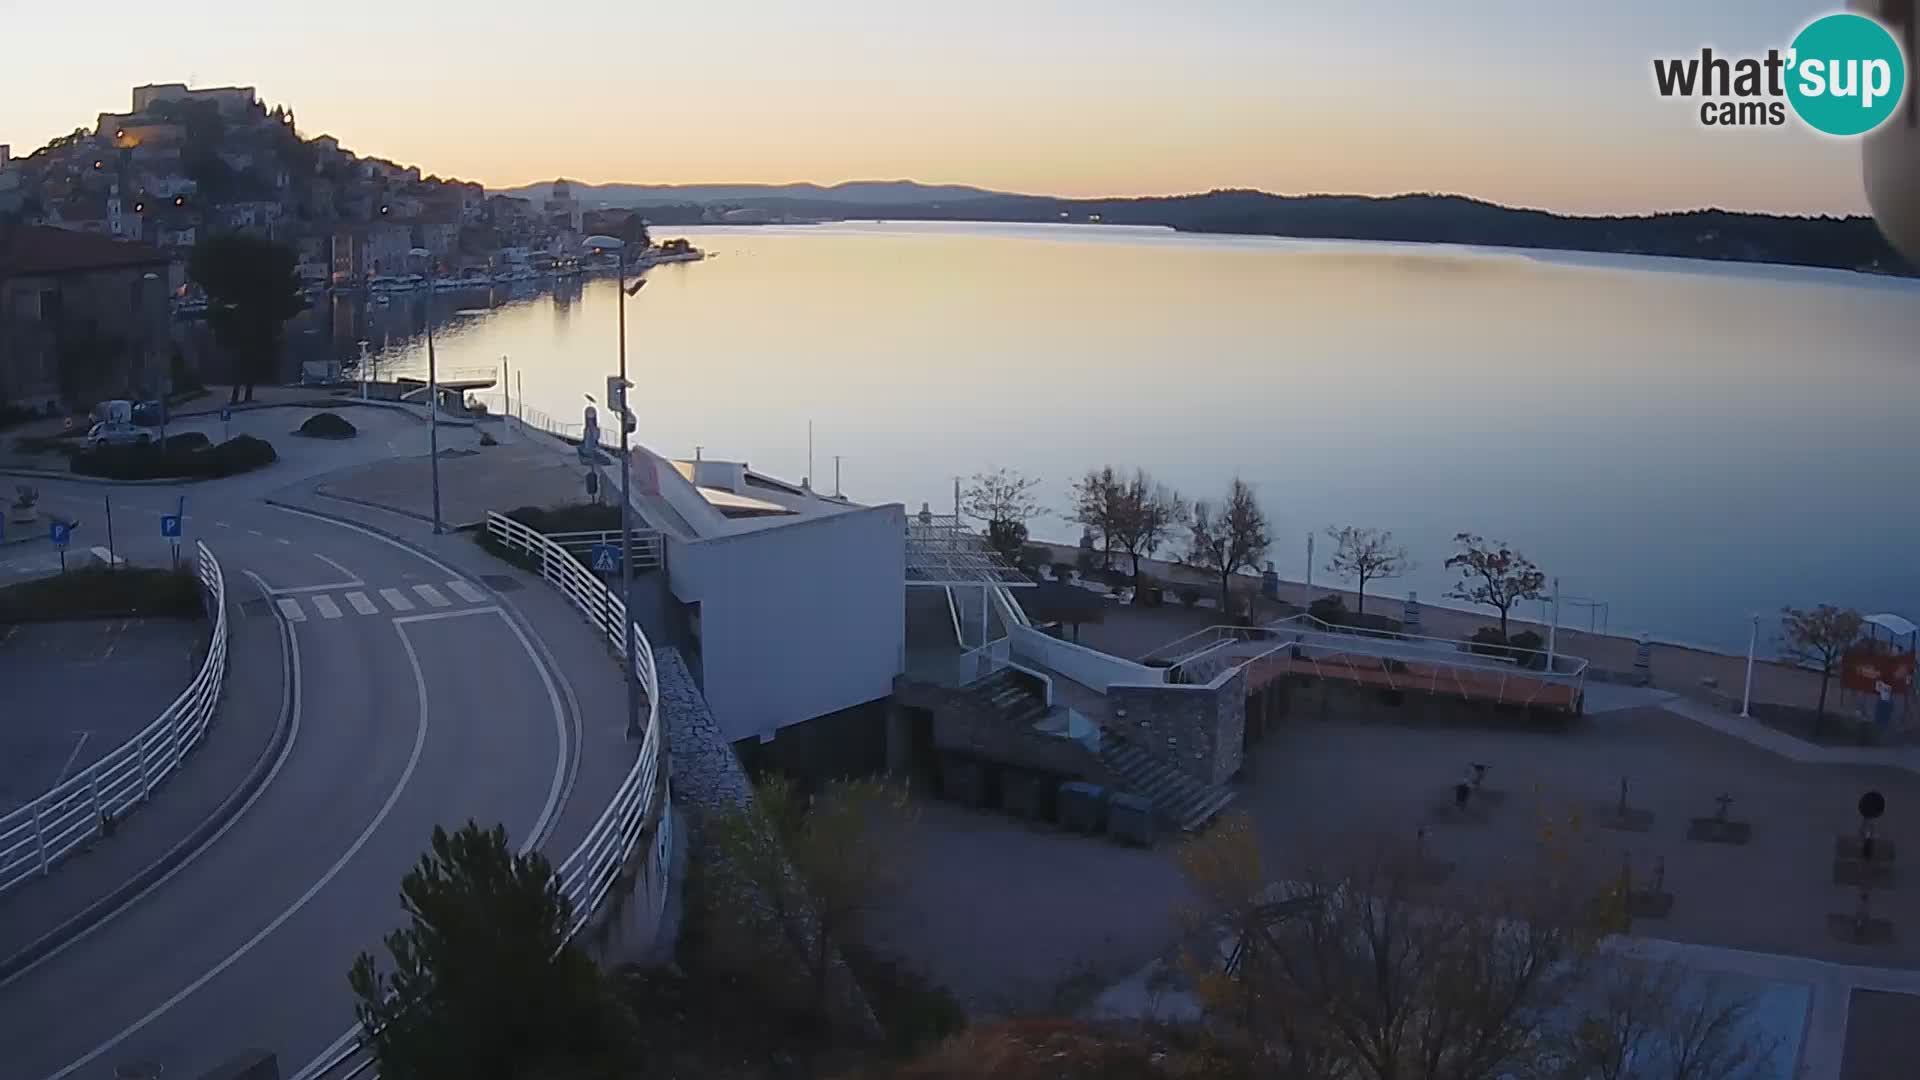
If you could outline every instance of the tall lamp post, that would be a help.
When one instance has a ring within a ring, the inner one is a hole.
[[[441,517],[441,502],[437,439],[437,400],[438,396],[437,373],[432,327],[432,291],[430,287],[424,303],[426,318],[426,337],[428,364],[429,418],[430,440],[430,466],[432,501],[432,532],[437,535],[445,532]]]
[[[625,240],[604,234],[586,237],[583,245],[593,256],[614,253],[617,261],[618,375],[608,382],[608,407],[617,413],[620,421],[621,499],[621,591],[625,625],[623,629],[627,699],[627,737],[636,739],[644,734],[640,721],[638,674],[635,661],[636,641],[632,600],[633,559],[632,554],[631,453],[630,436],[634,426],[633,415],[628,405],[627,390],[632,386],[627,376],[625,300],[639,291],[645,283],[645,278],[636,279],[629,287],[626,276]]]

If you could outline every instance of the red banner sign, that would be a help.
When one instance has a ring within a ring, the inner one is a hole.
[[[1870,644],[1863,644],[1849,651],[1844,658],[1841,673],[1841,684],[1848,689],[1877,695],[1882,685],[1886,685],[1894,696],[1905,696],[1913,691],[1916,662],[1915,654],[1911,652],[1892,652]]]

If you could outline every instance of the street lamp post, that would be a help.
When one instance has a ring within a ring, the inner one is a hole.
[[[1756,612],[1751,617],[1750,637],[1747,653],[1742,703],[1741,718],[1749,718],[1752,681],[1760,615]]]
[[[636,739],[644,734],[640,720],[638,675],[635,660],[637,644],[632,601],[633,562],[631,485],[632,481],[631,443],[632,415],[626,395],[631,386],[627,370],[625,300],[638,292],[645,283],[645,278],[637,279],[629,289],[626,279],[625,241],[615,237],[596,234],[584,242],[594,255],[613,252],[617,261],[616,292],[618,331],[618,376],[609,381],[608,405],[617,413],[620,426],[620,455],[622,471],[621,498],[621,593],[625,624],[623,630],[627,693],[627,737]]]
[[[432,532],[437,535],[444,532],[441,516],[441,500],[437,442],[437,371],[432,326],[431,289],[425,301],[427,351],[429,370],[429,404],[430,466],[432,501]]]

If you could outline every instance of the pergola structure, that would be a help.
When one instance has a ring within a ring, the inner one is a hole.
[[[958,514],[934,514],[924,503],[921,510],[907,518],[905,557],[905,584],[909,587],[980,590],[979,641],[976,650],[987,648],[992,593],[999,588],[1031,588],[1035,584],[988,545],[984,537],[966,526]],[[960,629],[956,613],[956,632]]]

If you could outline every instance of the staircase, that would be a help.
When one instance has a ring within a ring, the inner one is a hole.
[[[971,691],[985,707],[1007,725],[1031,725],[1046,715],[1048,708],[1041,694],[1016,670],[1008,667],[974,685]]]
[[[1099,754],[1106,767],[1112,774],[1120,790],[1147,797],[1153,802],[1157,816],[1188,832],[1196,831],[1221,812],[1235,797],[1230,789],[1205,783],[1154,757],[1146,751],[1109,731],[1103,734]]]

